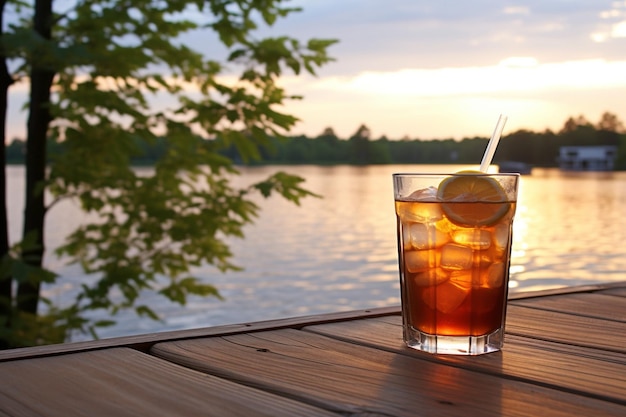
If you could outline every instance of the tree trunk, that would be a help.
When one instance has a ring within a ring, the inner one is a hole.
[[[9,248],[8,222],[6,200],[7,202],[6,185],[6,129],[8,102],[8,89],[13,81],[8,71],[6,57],[0,53],[0,200],[0,259],[8,254]],[[10,326],[11,320],[12,290],[12,277],[8,273],[5,275],[0,275],[0,319],[5,318],[6,326]],[[6,0],[0,0],[0,36],[3,36],[1,31],[4,26],[3,18]],[[0,349],[4,348],[2,340],[0,340]]]
[[[29,249],[22,254],[25,261],[34,266],[42,266],[44,250],[44,224],[45,212],[44,189],[43,185],[46,178],[46,147],[47,133],[51,118],[50,107],[50,90],[55,73],[53,69],[46,66],[47,62],[40,63],[37,57],[33,55],[30,78],[31,86],[29,108],[29,115],[27,124],[26,161],[26,198],[24,216],[23,236],[34,234],[36,241],[36,247]],[[17,299],[19,311],[36,314],[39,300],[40,282],[35,279],[28,282],[21,282],[18,287]],[[45,39],[51,39],[52,11],[52,0],[37,0],[35,4],[34,25],[34,30]]]

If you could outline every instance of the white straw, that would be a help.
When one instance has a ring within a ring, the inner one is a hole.
[[[503,130],[507,120],[507,116],[501,114],[486,149],[482,160],[480,166],[480,171],[486,173],[492,160],[496,150],[499,141]]]

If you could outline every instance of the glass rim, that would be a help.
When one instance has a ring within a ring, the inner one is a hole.
[[[395,177],[431,177],[454,176],[491,176],[514,177],[519,177],[522,175],[519,173],[479,173],[477,172],[467,173],[409,173],[393,173],[392,176]]]

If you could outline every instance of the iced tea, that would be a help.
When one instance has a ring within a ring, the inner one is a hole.
[[[399,254],[405,340],[412,347],[437,353],[475,354],[498,350],[502,344],[508,282],[512,222],[515,210],[515,192],[511,192],[511,185],[504,187],[496,180],[487,176],[457,179],[449,176],[432,185],[409,193],[410,187],[401,190],[397,183],[395,207],[397,217]],[[517,177],[513,176],[513,191],[517,190]]]

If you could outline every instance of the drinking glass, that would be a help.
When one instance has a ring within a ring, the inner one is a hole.
[[[516,208],[519,174],[489,174],[477,172],[463,172],[454,174],[393,174],[398,244],[399,264],[404,342],[410,347],[430,353],[443,354],[476,355],[500,350],[503,345],[514,212]]]

